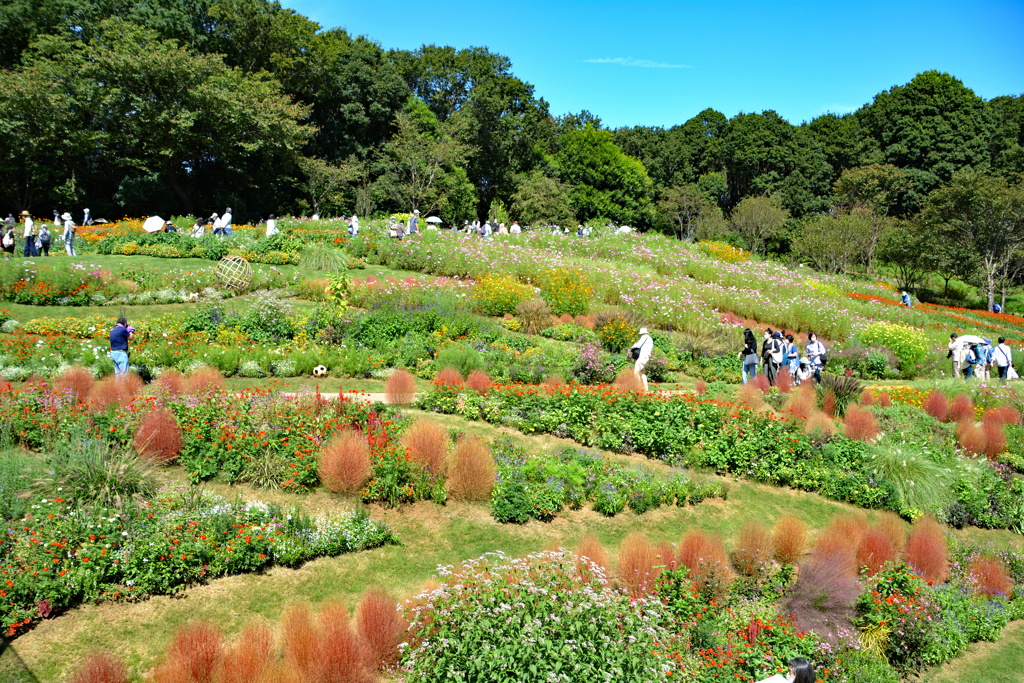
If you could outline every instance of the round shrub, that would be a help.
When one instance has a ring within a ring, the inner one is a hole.
[[[93,384],[94,379],[92,373],[88,369],[78,366],[74,366],[67,369],[59,376],[54,384],[54,392],[58,394],[65,392],[69,392],[75,398],[77,402],[82,402],[86,399]]]
[[[402,443],[408,450],[410,459],[428,471],[436,474],[443,471],[449,451],[449,440],[448,435],[444,427],[438,424],[424,420],[419,420],[412,425],[402,437]]]
[[[467,662],[473,662],[475,680],[504,680],[516,672],[531,672],[529,680],[666,681],[674,665],[656,652],[671,639],[664,608],[658,599],[634,598],[601,585],[602,569],[590,564],[586,580],[577,571],[572,553],[545,552],[512,561],[497,552],[464,564],[458,572],[447,575],[443,586],[418,597],[406,612],[410,634],[420,634],[402,654],[408,683],[435,681],[446,672],[464,671]],[[585,625],[585,637],[574,626]],[[586,647],[580,647],[581,637],[586,638]],[[517,605],[510,614],[508,605]]]
[[[477,281],[472,294],[472,298],[476,311],[482,315],[493,316],[501,316],[514,313],[518,305],[534,295],[534,287],[521,283],[514,277],[505,273],[485,275]]]
[[[369,478],[372,472],[369,447],[364,436],[360,433],[353,431],[346,431],[334,439],[319,453],[317,465],[319,477],[326,488],[330,491],[340,493],[353,494],[359,491]]]
[[[459,442],[452,456],[448,469],[448,488],[453,498],[465,500],[485,500],[491,497],[495,483],[496,465],[488,449],[479,438],[466,437]]]
[[[416,387],[414,376],[407,370],[400,368],[395,370],[386,380],[384,388],[385,397],[388,403],[396,405],[408,405],[414,400]]]
[[[569,314],[574,316],[586,313],[594,293],[594,289],[585,273],[581,270],[576,268],[558,267],[543,271],[538,278],[541,289],[541,297],[551,308],[555,315]]]
[[[772,536],[772,541],[775,558],[781,563],[792,564],[802,557],[806,549],[808,537],[806,526],[798,517],[787,515],[776,520]]]
[[[356,613],[355,619],[358,633],[369,648],[371,664],[379,668],[395,665],[399,657],[398,647],[405,625],[399,613],[397,601],[381,588],[371,588],[364,596]]]
[[[533,505],[523,483],[516,481],[503,481],[496,484],[492,490],[491,513],[496,520],[502,523],[525,524],[532,516]]]
[[[118,659],[107,653],[93,653],[87,657],[78,668],[71,683],[128,683],[129,679],[125,667]]]

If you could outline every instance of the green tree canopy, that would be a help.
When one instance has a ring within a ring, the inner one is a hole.
[[[562,136],[559,151],[552,162],[560,181],[568,185],[571,205],[578,220],[583,221],[599,217],[644,228],[649,226],[653,219],[653,207],[651,201],[653,185],[642,163],[624,154],[614,143],[612,133],[589,125],[582,129],[568,132]]]
[[[762,253],[766,242],[781,231],[790,215],[778,197],[772,196],[751,196],[743,199],[735,208],[730,218],[734,230],[744,241],[749,250],[756,253]]]

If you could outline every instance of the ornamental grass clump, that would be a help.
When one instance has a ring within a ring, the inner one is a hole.
[[[987,446],[987,441],[986,434],[982,427],[976,424],[969,418],[958,421],[956,428],[957,440],[961,448],[971,455],[978,456],[985,453]]]
[[[126,669],[119,659],[108,653],[92,653],[85,658],[77,669],[71,681],[73,683],[128,683],[129,679]]]
[[[729,557],[720,539],[706,535],[698,531],[691,531],[684,536],[678,547],[678,565],[689,568],[691,581],[704,595],[720,595],[726,590],[733,577],[730,567]]]
[[[465,437],[460,440],[449,459],[448,472],[448,490],[452,497],[459,500],[480,501],[489,499],[494,486],[497,468],[489,450],[478,437]]]
[[[739,574],[749,577],[755,576],[764,564],[770,561],[772,554],[772,536],[766,527],[760,522],[756,520],[747,520],[740,528],[732,558],[733,565]]]
[[[859,401],[860,405],[866,407],[874,405],[876,403],[873,391],[869,387],[865,387],[860,396]]]
[[[400,614],[397,601],[381,588],[375,587],[369,589],[364,595],[356,612],[355,619],[358,634],[369,649],[369,660],[372,666],[379,669],[395,665],[399,658],[399,644],[402,638],[402,633],[406,625]]]
[[[129,373],[122,377],[109,376],[91,386],[86,402],[92,412],[104,412],[113,407],[120,407],[128,404],[142,390],[142,381],[135,373]]]
[[[90,370],[78,366],[74,366],[67,369],[60,375],[54,383],[53,392],[59,395],[66,392],[71,394],[75,399],[77,403],[81,403],[85,401],[94,383],[94,379]]]
[[[804,555],[807,546],[808,536],[806,525],[798,518],[792,515],[784,515],[776,520],[772,534],[772,547],[775,559],[782,564],[793,564]]]
[[[620,391],[625,392],[633,392],[635,393],[644,391],[642,380],[634,373],[633,369],[626,367],[619,371],[613,383],[614,387]]]
[[[869,410],[852,403],[847,409],[844,419],[843,432],[847,438],[866,442],[875,440],[878,435],[878,426],[874,414]]]
[[[168,398],[176,398],[186,393],[187,381],[184,375],[174,369],[169,369],[162,372],[158,378],[153,383],[156,388],[165,393]]]
[[[844,633],[854,632],[853,619],[856,615],[855,605],[861,591],[853,573],[850,569],[849,558],[845,553],[830,553],[816,552],[801,564],[798,573],[799,578],[790,591],[783,605],[784,613],[792,615],[801,631],[813,631],[822,639],[836,646],[842,642]]]
[[[926,515],[915,521],[907,538],[906,553],[907,562],[914,570],[924,578],[937,583],[945,580],[949,573],[948,548],[942,526],[933,518]]]
[[[407,370],[403,368],[398,368],[389,376],[385,382],[384,389],[385,399],[389,404],[405,406],[411,404],[415,398],[416,387],[414,376]]]
[[[220,631],[210,622],[192,622],[179,629],[167,650],[164,660],[156,670],[154,677],[154,683],[176,683],[180,681],[190,681],[196,683],[211,683],[223,655],[223,646]]]
[[[882,392],[878,398],[879,405],[884,408],[891,407],[892,403],[892,398],[888,392]]]
[[[369,479],[372,473],[370,450],[366,440],[362,433],[355,431],[344,431],[331,440],[320,452],[317,457],[317,470],[320,479],[326,489],[334,493],[356,494]]]
[[[603,545],[595,535],[589,534],[581,539],[576,550],[576,570],[584,581],[589,581],[595,578],[600,578],[595,575],[595,570],[599,570],[601,578],[606,574],[608,563],[607,553]]]
[[[989,598],[999,597],[1010,598],[1014,584],[1003,563],[994,557],[988,556],[982,556],[971,561],[968,567],[968,575],[970,579],[973,591],[977,595]]]
[[[329,603],[322,607],[318,615],[318,637],[310,668],[302,672],[308,680],[321,681],[325,683],[372,683],[376,678],[370,658],[370,650],[351,627],[346,606],[339,603]]]
[[[946,396],[941,390],[935,389],[930,392],[921,407],[930,415],[940,422],[945,422],[949,414],[949,403]]]
[[[135,449],[143,459],[158,465],[166,464],[174,460],[181,452],[183,441],[182,431],[173,413],[163,408],[153,408],[143,415],[135,432],[133,443]]]
[[[804,434],[820,438],[828,437],[836,432],[836,428],[834,422],[828,415],[823,412],[815,410],[811,412],[806,421],[803,430]]]
[[[551,307],[544,301],[537,299],[530,299],[517,305],[515,312],[516,318],[521,324],[523,332],[527,334],[537,334],[546,329],[553,326]]]
[[[264,681],[263,677],[271,667],[275,658],[273,632],[265,626],[256,624],[249,624],[242,631],[233,647],[225,651],[219,663],[214,679],[215,683],[251,683],[255,681]]]
[[[451,366],[444,366],[437,374],[433,380],[435,384],[452,385],[461,385],[465,381],[462,374],[455,368]]]
[[[658,554],[644,534],[635,532],[629,535],[624,539],[619,548],[619,567],[622,580],[630,594],[635,597],[642,597],[652,593],[659,572],[655,569],[658,559]]]
[[[1007,450],[1007,441],[1003,425],[996,422],[985,422],[982,426],[982,431],[985,440],[984,453],[988,458],[992,459],[996,458]]]
[[[869,528],[862,537],[857,547],[857,561],[859,566],[867,569],[872,575],[884,567],[885,563],[895,560],[897,556],[897,550],[890,535],[880,528]]]
[[[783,412],[788,413],[797,418],[807,420],[816,409],[816,396],[813,388],[805,385],[800,387],[796,392],[792,393],[783,406]]]
[[[485,372],[481,370],[473,370],[467,379],[468,386],[474,391],[480,394],[486,395],[491,388],[493,387],[494,383],[491,377]]]
[[[513,680],[635,681],[675,680],[666,674],[677,672],[676,664],[661,654],[663,644],[673,640],[665,607],[657,598],[635,598],[602,585],[599,567],[585,573],[585,580],[575,568],[577,558],[569,552],[543,552],[512,560],[496,552],[464,563],[458,573],[443,568],[441,588],[417,597],[407,608],[408,633],[417,634],[429,628],[430,638],[415,640],[403,649],[402,660],[406,683],[435,683],[439,671],[462,670],[472,660],[476,681]],[[586,646],[582,646],[577,625],[586,625]],[[539,656],[538,643],[544,643],[543,656]]]
[[[414,462],[433,474],[439,474],[443,472],[448,456],[450,448],[450,442],[446,429],[441,425],[425,420],[417,420],[406,432],[402,438],[402,443],[408,450],[410,460]]]
[[[201,366],[189,374],[186,383],[188,393],[194,396],[201,395],[224,390],[226,386],[223,375],[215,368],[208,366]]]
[[[984,424],[1011,425],[1016,425],[1020,423],[1021,415],[1016,409],[1008,405],[1005,404],[987,409],[982,416],[982,421]]]
[[[974,406],[972,400],[965,394],[961,394],[956,396],[949,406],[947,417],[949,422],[959,422],[966,419],[974,420]]]

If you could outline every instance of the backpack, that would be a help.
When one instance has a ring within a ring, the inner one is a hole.
[[[785,345],[780,339],[773,339],[770,350],[771,356],[774,362],[780,364],[782,363],[785,352]]]
[[[14,241],[10,231],[8,231],[3,235],[2,243],[4,247],[13,247]]]

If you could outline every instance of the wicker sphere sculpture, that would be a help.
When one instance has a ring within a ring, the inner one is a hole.
[[[226,288],[236,290],[244,290],[250,287],[252,275],[252,269],[248,261],[240,256],[226,256],[220,260],[214,274],[220,283]]]

